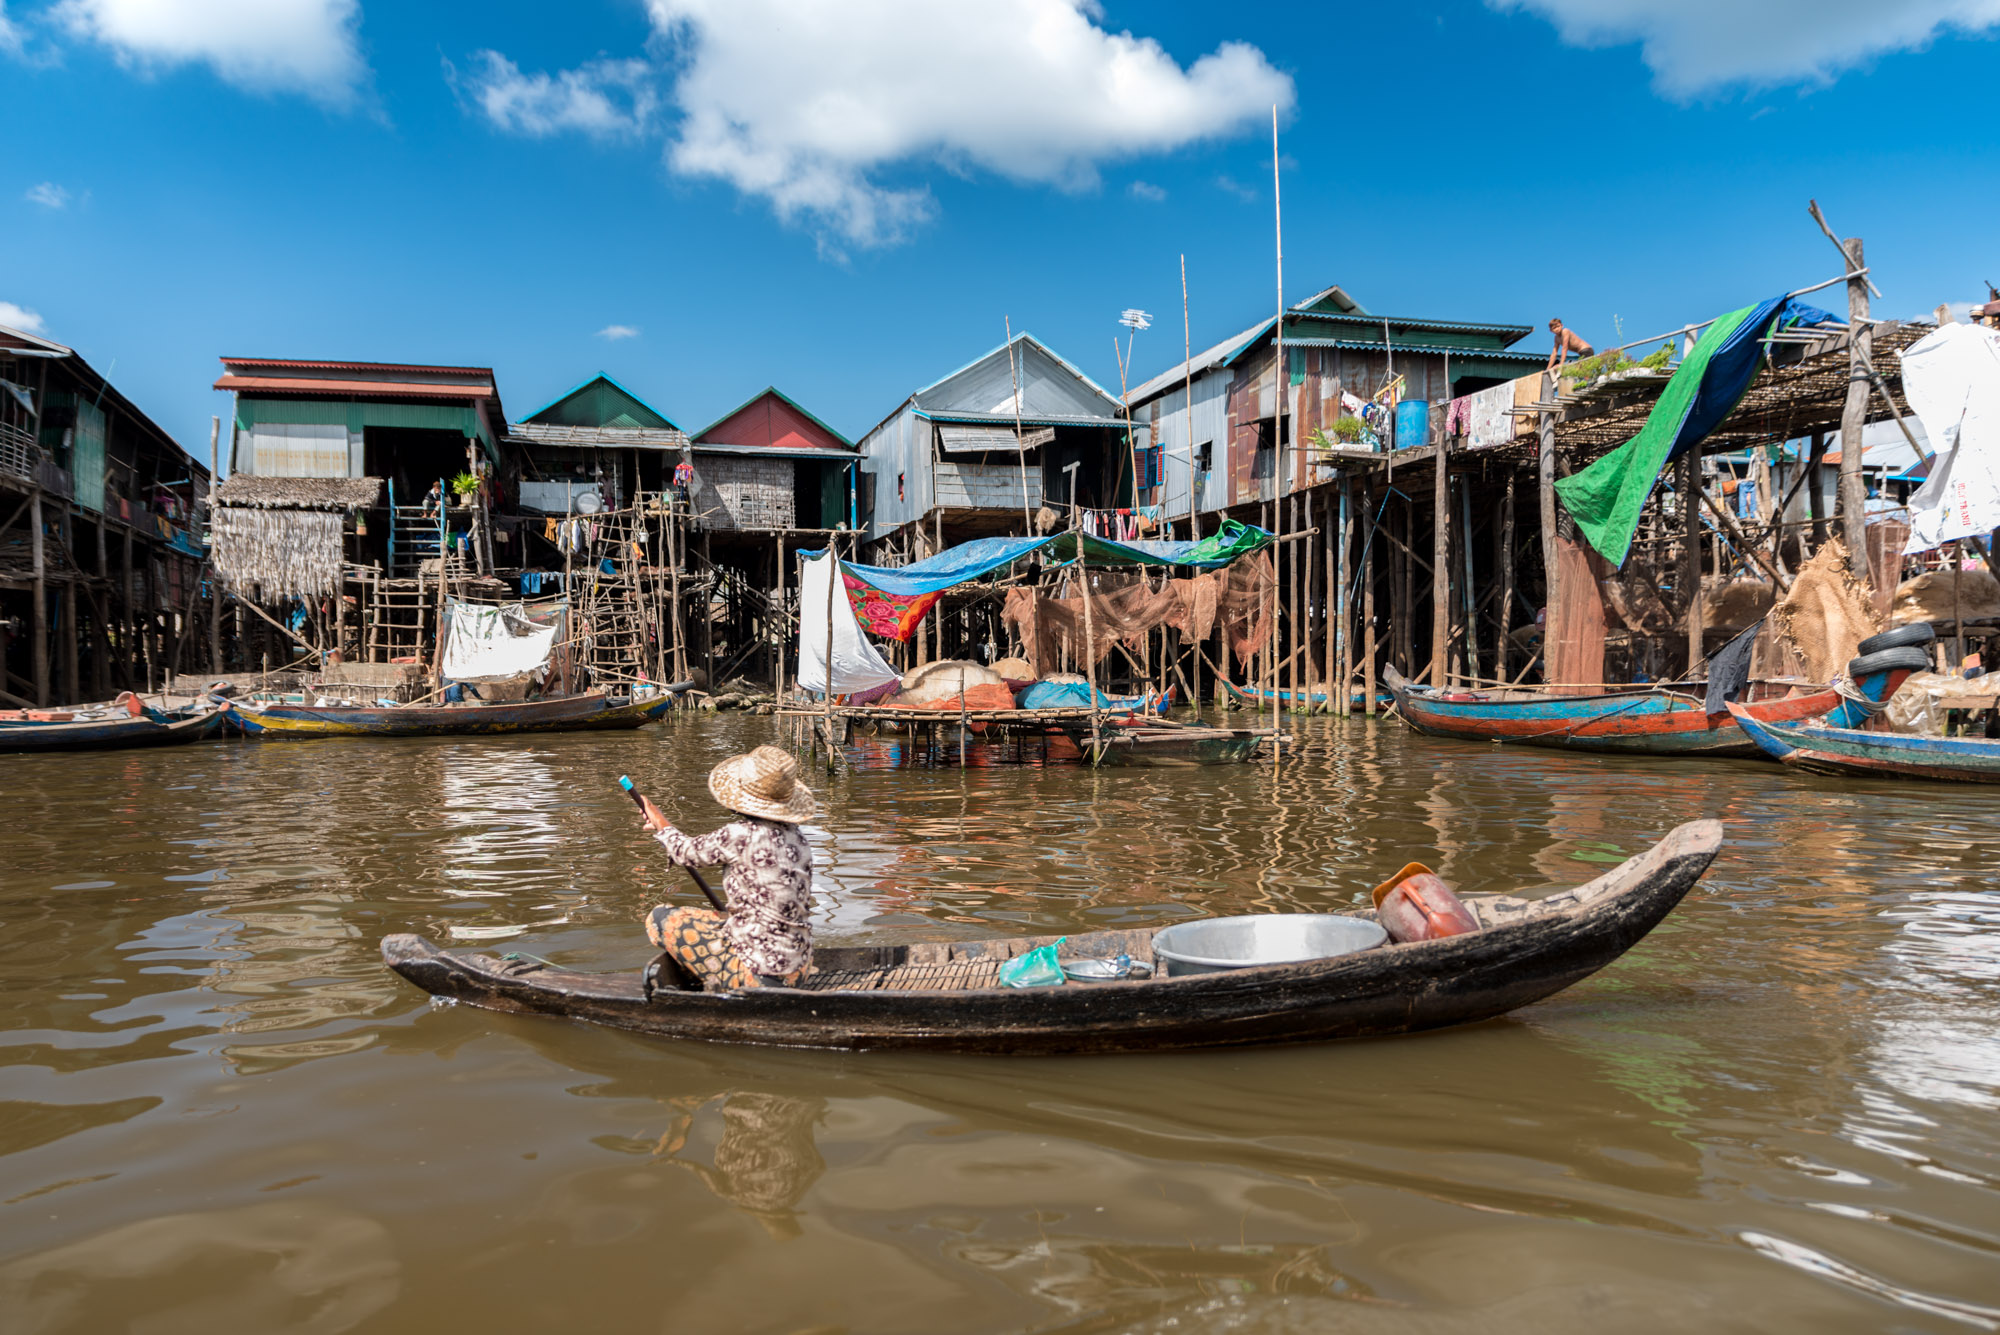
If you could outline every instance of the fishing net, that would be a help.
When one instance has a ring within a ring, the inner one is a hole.
[[[1165,625],[1196,641],[1206,640],[1220,624],[1239,660],[1260,649],[1270,638],[1271,563],[1267,552],[1236,562],[1220,572],[1155,582],[1143,575],[1093,571],[1090,609],[1093,661],[1101,661],[1119,644],[1136,651],[1150,632]],[[1039,679],[1057,668],[1065,652],[1073,663],[1083,662],[1084,619],[1082,597],[1052,598],[1032,588],[1014,587],[1007,592],[1000,619],[1020,636],[1024,658]]]

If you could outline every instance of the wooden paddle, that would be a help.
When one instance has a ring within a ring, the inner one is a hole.
[[[619,785],[628,796],[632,798],[642,813],[657,824],[664,826],[668,823],[658,809],[637,791],[629,775],[621,775]],[[691,867],[685,869],[716,910],[726,915],[728,911],[724,902],[710,886],[697,869]]]

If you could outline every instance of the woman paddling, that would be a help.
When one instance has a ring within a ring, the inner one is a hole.
[[[644,820],[675,864],[687,867],[727,866],[722,886],[729,909],[727,915],[705,908],[657,906],[646,917],[647,936],[708,991],[794,984],[808,970],[811,952],[810,909],[812,855],[799,826],[814,814],[814,797],[799,780],[796,758],[768,744],[721,762],[708,776],[711,795],[740,818],[698,839],[680,832],[649,801],[644,803]]]

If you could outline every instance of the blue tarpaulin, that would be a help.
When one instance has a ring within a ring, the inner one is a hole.
[[[940,592],[1041,552],[1057,562],[1076,558],[1079,549],[1090,564],[1170,566],[1193,569],[1217,569],[1270,544],[1271,536],[1266,530],[1229,520],[1217,534],[1197,541],[1142,541],[1124,542],[1068,533],[1038,538],[983,538],[964,543],[903,567],[881,567],[842,561],[842,571],[885,593],[909,596]]]

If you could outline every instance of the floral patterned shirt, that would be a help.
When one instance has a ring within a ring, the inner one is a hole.
[[[691,837],[671,826],[655,835],[674,863],[687,867],[727,866],[721,889],[729,910],[723,933],[755,974],[783,976],[804,968],[810,962],[811,849],[797,825],[745,816],[703,836]]]

